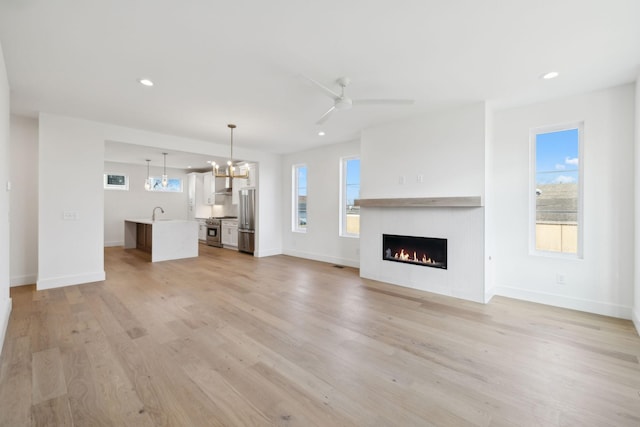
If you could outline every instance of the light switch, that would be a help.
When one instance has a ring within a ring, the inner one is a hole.
[[[75,211],[64,211],[63,214],[63,220],[78,220],[79,218],[79,212]]]

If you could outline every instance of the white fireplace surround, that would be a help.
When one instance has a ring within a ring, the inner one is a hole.
[[[361,201],[360,238],[360,273],[362,277],[482,303],[484,299],[484,210],[478,198],[465,206],[447,207],[438,204],[425,206],[407,205],[407,199],[398,199],[397,203],[389,199],[367,199]],[[425,268],[420,266],[386,261],[381,258],[383,234],[407,235],[444,238],[448,239],[448,270]],[[385,204],[381,205],[371,200],[386,200]]]

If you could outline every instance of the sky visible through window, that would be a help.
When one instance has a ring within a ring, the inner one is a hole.
[[[346,174],[346,204],[351,206],[354,204],[354,200],[359,198],[360,190],[360,159],[351,159],[347,161]]]
[[[307,194],[307,168],[305,167],[299,167],[298,170],[298,183],[297,181],[298,189],[298,195],[301,196],[306,196]]]
[[[579,155],[578,148],[578,129],[571,129],[560,131],[540,134],[536,135],[536,182],[538,185],[549,184],[560,184],[577,183],[579,167],[578,162]]]

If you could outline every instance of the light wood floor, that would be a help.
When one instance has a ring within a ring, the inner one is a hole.
[[[283,256],[258,259],[228,250],[202,247],[200,258],[151,264],[132,250],[106,248],[107,282],[36,292],[33,286],[12,288],[13,308],[0,365],[0,423],[4,426],[50,425],[61,426],[234,426],[239,425],[344,426],[556,426],[640,426],[640,340],[630,322],[496,297],[488,306],[360,279],[357,270]]]

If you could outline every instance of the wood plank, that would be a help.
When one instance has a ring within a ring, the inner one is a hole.
[[[33,353],[32,366],[33,371],[32,384],[32,401],[34,405],[66,394],[67,390],[59,348],[52,348],[50,349]]]
[[[103,338],[85,345],[91,368],[92,375],[97,383],[96,394],[100,406],[104,408],[113,424],[125,426],[152,426],[153,422],[144,409],[144,405],[140,400],[113,351],[107,339]]]
[[[2,374],[0,378],[0,426],[25,426],[31,424],[32,388],[32,371],[31,342],[30,337],[20,337],[6,341],[2,353]],[[11,328],[11,321],[8,328]]]
[[[480,196],[466,196],[464,197],[443,197],[421,198],[381,198],[355,199],[354,204],[361,207],[398,207],[402,208],[421,207],[482,207],[482,201]]]
[[[33,412],[32,423],[33,426],[54,426],[59,427],[74,426],[68,400],[67,400],[66,396],[59,396],[32,406],[32,414]]]
[[[114,425],[110,419],[102,403],[98,401],[97,392],[100,388],[100,385],[93,375],[91,365],[84,346],[81,345],[72,350],[66,352],[62,354],[63,363],[68,392],[67,397],[73,421],[76,425],[101,427]]]
[[[165,393],[160,390],[161,384],[154,380],[152,373],[147,362],[148,358],[128,335],[122,334],[109,336],[108,338],[117,357],[130,382],[133,384],[136,394],[142,402],[144,411],[153,420],[154,426],[165,426],[188,425],[191,421],[187,414],[179,407],[169,412],[164,409],[172,405],[172,398],[167,398]]]

